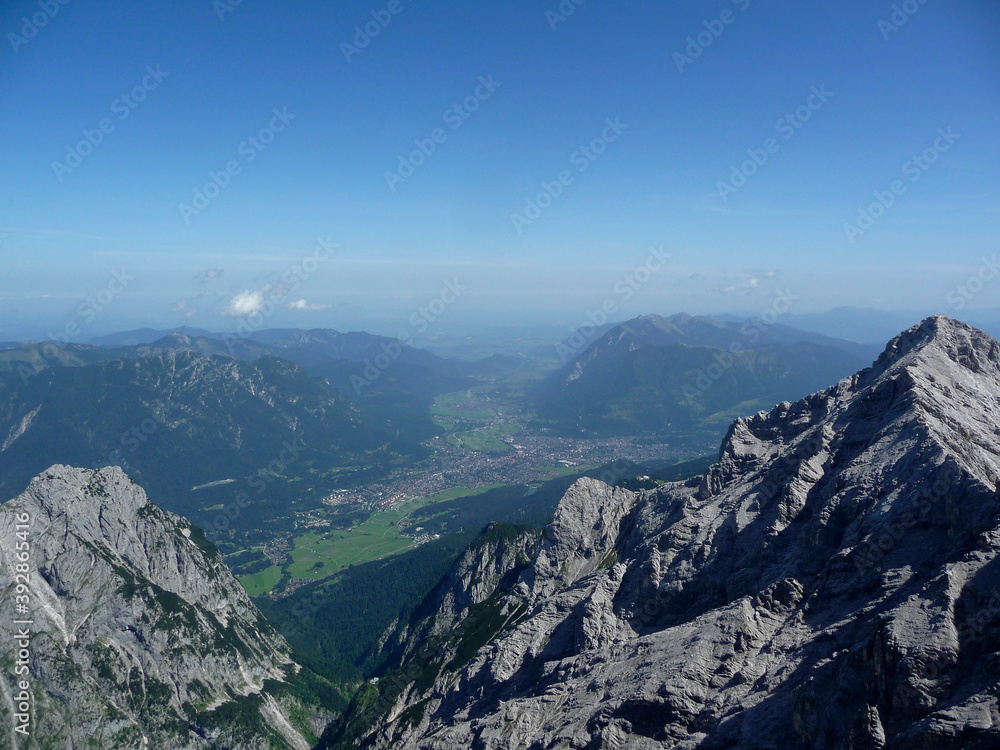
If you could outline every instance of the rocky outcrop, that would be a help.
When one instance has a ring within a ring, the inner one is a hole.
[[[494,631],[473,651],[448,645],[449,659],[418,679],[404,667],[397,674],[391,709],[356,723],[350,744],[369,748],[474,749],[609,748],[988,748],[1000,746],[1000,373],[1000,345],[987,335],[939,315],[893,339],[875,365],[811,397],[735,422],[721,448],[719,461],[699,480],[668,485],[636,496],[587,480],[568,491],[535,557],[506,591],[499,589],[488,599]]]
[[[426,651],[428,642],[446,640],[461,625],[473,608],[483,604],[498,591],[505,592],[510,589],[538,551],[540,539],[536,530],[530,527],[492,522],[470,545],[428,597],[414,612],[408,622],[395,624],[383,639],[382,652],[388,665],[395,668],[406,662],[418,650]]]
[[[15,747],[195,749],[232,747],[309,749],[308,728],[298,725],[308,712],[287,688],[298,672],[282,637],[264,620],[202,532],[184,519],[157,508],[121,469],[83,470],[56,465],[33,480],[24,494],[0,507],[0,613],[25,620],[31,643],[18,642],[15,628],[0,627],[0,720],[6,730],[26,723],[30,736]],[[29,719],[19,721],[21,680],[29,684]]]

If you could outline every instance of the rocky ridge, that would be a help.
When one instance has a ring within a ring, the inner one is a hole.
[[[415,676],[405,661],[393,684],[375,686],[365,700],[393,698],[390,710],[355,718],[352,733],[328,737],[326,746],[425,749],[658,748],[990,748],[1000,746],[1000,352],[993,338],[944,316],[934,316],[893,339],[873,366],[815,395],[733,423],[716,462],[702,478],[635,495],[585,479],[567,493],[534,558],[518,574],[517,582],[490,594],[492,616],[477,640],[459,627]]]
[[[322,730],[301,719],[311,712],[288,688],[299,672],[282,637],[265,621],[202,532],[182,518],[157,508],[122,470],[114,467],[94,471],[55,465],[33,480],[24,494],[0,506],[0,612],[13,613],[19,604],[16,574],[26,569],[30,581],[26,619],[32,620],[27,675],[15,675],[18,645],[13,628],[0,628],[0,722],[14,728],[19,679],[31,684],[30,739],[17,747],[202,749],[228,747],[309,750],[314,730]],[[21,553],[29,558],[21,570]]]

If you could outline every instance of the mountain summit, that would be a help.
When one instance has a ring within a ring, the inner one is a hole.
[[[290,689],[302,679],[284,640],[262,617],[216,551],[196,526],[151,504],[142,489],[117,467],[92,471],[56,465],[34,479],[23,495],[0,506],[0,609],[6,613],[22,612],[19,618],[28,635],[6,626],[0,632],[0,646],[6,661],[0,685],[0,718],[8,729],[23,725],[28,736],[19,748],[87,747],[171,750],[227,747],[308,750],[311,727],[300,719],[311,712]],[[26,700],[20,682],[28,684]]]
[[[736,416],[787,399],[797,399],[859,370],[877,356],[878,350],[759,320],[736,322],[681,314],[665,318],[650,314],[616,325],[596,338],[588,347],[533,388],[533,396],[537,411],[536,427],[569,436],[655,435],[667,441],[712,449],[723,435],[725,428]]]
[[[329,745],[446,750],[464,748],[735,748],[994,748],[1000,742],[1000,344],[973,328],[938,315],[893,338],[874,365],[815,395],[733,423],[721,447],[719,460],[703,477],[635,495],[588,480],[570,489],[532,557],[520,563],[517,582],[481,592],[429,653],[412,657],[380,685],[381,716],[356,711],[353,721],[327,739]]]

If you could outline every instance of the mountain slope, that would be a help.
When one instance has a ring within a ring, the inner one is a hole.
[[[115,358],[158,356],[171,351],[190,351],[207,356],[218,355],[251,362],[268,355],[297,363],[315,376],[324,378],[359,404],[365,423],[390,435],[406,435],[413,450],[419,441],[438,434],[438,429],[431,420],[428,408],[435,395],[467,388],[473,383],[463,374],[465,363],[443,359],[427,351],[400,344],[397,339],[361,332],[341,332],[329,329],[264,329],[247,335],[215,334],[196,336],[177,331],[148,343],[113,350]],[[4,357],[0,352],[0,367]]]
[[[204,329],[182,326],[177,328],[160,330],[159,329],[145,328],[122,332],[113,333],[91,338],[88,343],[97,346],[115,348],[133,346],[151,343],[176,333],[195,338],[202,337],[216,339],[222,339],[224,334],[211,332]]]
[[[0,506],[0,608],[13,614],[16,602],[27,601],[31,632],[29,670],[16,678],[30,684],[30,719],[16,720],[12,659],[20,650],[11,627],[0,632],[4,668],[0,688],[0,719],[8,729],[28,723],[31,737],[18,748],[73,747],[187,749],[225,748],[308,750],[313,733],[331,716],[317,706],[307,707],[297,695],[306,683],[291,660],[287,644],[261,616],[215,550],[195,526],[151,504],[142,490],[117,467],[91,471],[56,465],[34,479],[24,494]],[[21,562],[31,583],[26,600],[19,599],[14,573]]]
[[[1000,471],[1000,343],[963,324],[938,315],[894,338],[874,365],[829,389],[732,424],[716,464],[701,479],[635,495],[583,480],[565,497],[539,551],[514,585],[493,595],[492,637],[465,660],[461,641],[447,641],[423,669],[423,678],[379,699],[392,705],[379,719],[350,722],[326,738],[331,747],[352,734],[370,748],[818,748],[990,748],[1000,746]]]
[[[858,370],[872,360],[859,357],[865,347],[775,325],[743,331],[744,324],[726,323],[707,318],[678,315],[670,318],[644,316],[620,325],[600,337],[578,357],[542,381],[533,393],[537,414],[536,425],[560,434],[594,436],[653,435],[703,446],[716,445],[732,418],[781,401],[800,398]]]
[[[116,357],[111,352],[96,346],[73,344],[57,344],[50,342],[36,343],[14,344],[10,348],[0,351],[0,373],[12,373],[24,381],[51,367],[77,367],[107,361]]]
[[[125,356],[137,358],[144,358],[156,356],[176,351],[189,351],[205,356],[218,355],[251,362],[264,356],[281,357],[280,352],[277,348],[242,338],[234,337],[221,339],[204,336],[192,336],[176,331],[152,342],[115,349],[116,358]]]
[[[374,437],[362,427],[355,408],[336,390],[292,363],[268,357],[245,363],[222,357],[205,357],[182,351],[141,359],[121,359],[84,367],[50,368],[23,383],[18,377],[0,381],[0,493],[20,493],[30,478],[57,460],[85,466],[122,465],[157,496],[167,498],[171,510],[193,516],[201,524],[209,521],[202,508],[234,499],[218,496],[222,491],[248,493],[255,504],[265,489],[273,495],[289,480],[313,469],[319,480],[328,472],[355,464],[360,459],[371,466],[378,461],[362,454],[379,446]],[[239,523],[254,525],[262,519],[256,510],[247,509]],[[198,492],[193,487],[228,480],[229,485]],[[387,449],[379,458],[387,460]]]
[[[578,377],[592,362],[604,363],[617,356],[642,348],[676,345],[701,346],[730,351],[735,343],[742,349],[806,343],[838,350],[860,360],[869,360],[878,354],[878,350],[873,347],[794,328],[785,325],[760,321],[723,321],[704,316],[691,316],[684,312],[667,317],[656,315],[644,315],[614,326],[600,336],[582,353],[563,368],[557,377],[565,381]]]

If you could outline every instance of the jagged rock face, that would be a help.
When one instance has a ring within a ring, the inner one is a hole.
[[[0,507],[0,612],[13,613],[19,601],[16,576],[24,541],[28,542],[30,645],[29,674],[19,677],[10,658],[19,650],[11,627],[1,628],[0,718],[6,731],[15,726],[17,679],[31,683],[30,740],[17,747],[194,749],[231,747],[308,749],[310,745],[286,717],[293,699],[264,687],[265,680],[281,681],[296,671],[286,643],[261,616],[215,550],[195,526],[152,505],[141,488],[116,467],[92,471],[56,465],[33,480],[24,494]]]
[[[383,638],[382,651],[389,665],[398,667],[419,650],[425,650],[429,642],[446,640],[464,621],[472,608],[485,602],[498,591],[505,592],[511,588],[539,549],[538,533],[532,528],[495,523],[489,526],[466,550],[426,600],[416,609],[408,622],[396,624]]]
[[[526,582],[533,600],[548,595],[559,588],[564,587],[593,572],[613,555],[622,520],[633,505],[636,495],[628,490],[610,487],[596,479],[582,478],[570,488],[560,502]]]
[[[593,483],[570,490],[536,559],[503,601],[507,610],[525,609],[467,661],[444,669],[429,687],[404,691],[405,698],[366,732],[363,747],[384,748],[752,748],[1000,748],[1000,345],[984,334],[940,315],[927,320],[893,340],[874,366],[818,394],[735,423],[722,446],[719,460],[700,481],[665,486],[631,499]],[[574,543],[551,544],[568,518],[577,518]],[[595,565],[578,565],[588,547],[617,553]]]

